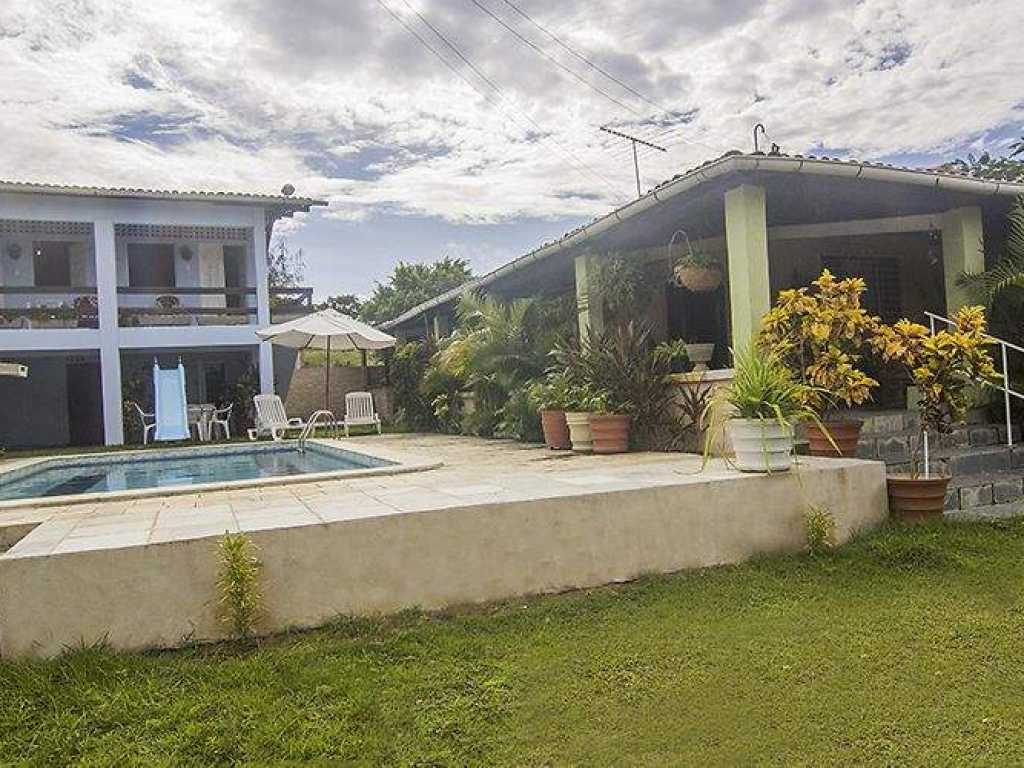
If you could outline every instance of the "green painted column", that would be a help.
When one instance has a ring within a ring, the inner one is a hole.
[[[761,318],[770,309],[770,294],[765,191],[763,187],[743,184],[725,192],[725,222],[732,337],[733,348],[746,346],[760,325]]]
[[[588,253],[575,257],[575,278],[578,321],[580,338],[586,338],[591,330],[596,333],[602,333],[604,329],[603,304],[596,292],[593,277],[596,269],[595,258]]]
[[[946,315],[950,317],[961,307],[973,303],[968,293],[956,283],[962,272],[975,273],[984,271],[984,254],[982,248],[983,225],[980,207],[973,206],[953,209],[943,214],[941,227],[944,277],[946,294]]]

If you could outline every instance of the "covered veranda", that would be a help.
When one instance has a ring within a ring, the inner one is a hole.
[[[728,368],[730,347],[748,341],[779,290],[808,284],[824,267],[839,275],[861,275],[868,281],[867,308],[889,321],[905,316],[923,322],[925,310],[947,316],[971,299],[956,280],[962,272],[977,272],[985,268],[985,252],[998,254],[1004,237],[1005,215],[1024,185],[976,179],[952,174],[849,161],[794,156],[729,154],[666,182],[635,201],[488,274],[468,286],[509,298],[575,292],[580,332],[605,327],[605,304],[595,278],[605,260],[617,258],[640,261],[654,286],[646,313],[658,338],[715,343],[712,367]],[[403,336],[443,335],[450,329],[453,307],[464,286],[425,303],[383,326]],[[684,254],[687,242],[717,258],[725,276],[719,289],[696,294],[671,282],[671,265]]]

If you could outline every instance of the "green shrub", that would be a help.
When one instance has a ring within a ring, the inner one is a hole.
[[[408,341],[398,345],[395,349],[391,364],[391,378],[396,406],[395,415],[396,423],[403,428],[413,431],[433,431],[438,427],[432,395],[423,389],[422,385],[435,350],[431,343],[419,341]]]
[[[543,438],[539,413],[534,396],[534,390],[539,382],[532,382],[513,391],[500,411],[501,419],[496,428],[498,435],[512,437],[524,442],[541,442]]]
[[[219,602],[223,621],[231,626],[233,634],[242,639],[252,635],[255,624],[261,612],[262,598],[258,577],[263,566],[255,553],[255,547],[245,533],[225,533],[218,544],[219,572],[217,584],[220,597]]]

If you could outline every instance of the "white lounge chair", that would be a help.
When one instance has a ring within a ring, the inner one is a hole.
[[[296,417],[288,418],[281,398],[275,394],[255,395],[254,402],[256,413],[256,426],[248,431],[249,440],[255,440],[265,434],[269,434],[274,441],[281,440],[290,431],[301,432],[306,425],[305,421]]]
[[[155,413],[146,413],[136,402],[131,403],[138,414],[143,428],[143,445],[148,444],[149,434],[156,429]]]
[[[230,424],[229,424],[234,403],[231,403],[225,407],[214,410],[210,417],[208,424],[208,435],[209,439],[213,439],[213,428],[219,425],[223,429],[225,440],[231,440],[230,429]]]
[[[343,425],[346,437],[349,437],[349,426],[375,426],[379,435],[382,431],[381,420],[374,407],[372,392],[347,392],[345,399],[345,413]]]

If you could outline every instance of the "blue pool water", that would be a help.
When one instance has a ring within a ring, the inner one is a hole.
[[[302,454],[291,443],[248,446],[229,446],[207,449],[175,449],[137,453],[55,459],[0,475],[0,501],[166,487],[188,486],[222,482],[371,468],[391,465],[388,461],[349,451],[311,444]]]

